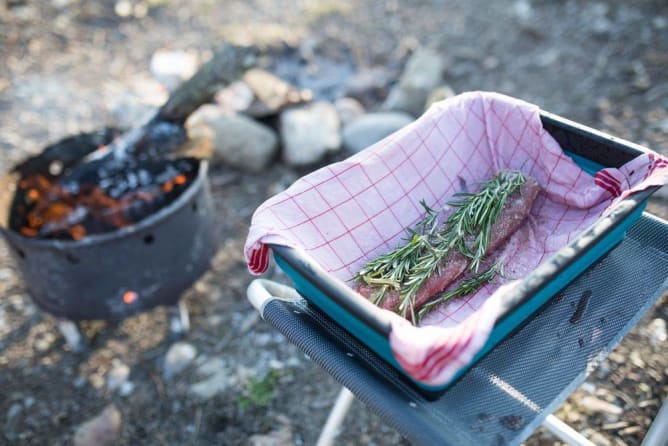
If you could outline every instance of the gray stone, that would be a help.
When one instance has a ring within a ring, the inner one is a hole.
[[[286,110],[281,114],[280,121],[281,136],[283,143],[283,158],[286,163],[293,166],[302,166],[317,162],[327,154],[339,150],[341,142],[341,137],[339,132],[340,124],[336,109],[332,104],[324,102],[318,102],[308,105]]]
[[[528,23],[532,19],[533,15],[533,8],[528,0],[516,0],[513,4],[512,10],[515,17],[521,24]]]
[[[209,377],[201,381],[195,383],[190,386],[190,393],[194,396],[202,400],[208,400],[219,394],[224,392],[228,389],[237,386],[239,382],[237,375],[229,373],[229,370],[220,370]]]
[[[109,391],[115,391],[120,389],[126,384],[130,374],[130,367],[125,364],[120,360],[115,357],[112,361],[112,366],[111,370],[107,373],[106,380],[106,386]]]
[[[278,151],[278,138],[271,128],[259,123],[244,115],[226,114],[222,108],[215,105],[208,104],[199,108],[188,120],[187,125],[193,138],[202,138],[211,140],[213,144],[212,164],[225,163],[243,170],[254,172],[260,172],[268,166]]]
[[[343,146],[347,150],[354,153],[358,152],[377,142],[408,124],[412,122],[414,118],[406,113],[398,112],[380,112],[365,115],[357,119],[345,127],[342,133]]]
[[[214,357],[206,359],[201,365],[199,365],[195,373],[198,377],[209,377],[214,375],[222,371],[226,371],[227,365],[226,360],[222,357]]]
[[[133,390],[134,392],[135,385],[133,382],[127,381],[120,386],[118,392],[121,396],[126,397],[132,394]]]
[[[429,48],[420,48],[415,51],[407,62],[398,84],[392,88],[383,106],[384,109],[404,111],[416,117],[423,112],[425,103],[430,92],[442,82],[442,74],[445,67],[444,57]]]
[[[668,338],[668,335],[666,325],[666,321],[661,318],[653,319],[647,327],[647,332],[649,336],[651,344],[658,347],[665,343]]]
[[[15,403],[13,404],[12,404],[7,412],[6,418],[6,422],[9,423],[16,417],[20,414],[23,408],[23,406],[19,403]]]
[[[598,398],[593,396],[585,396],[578,402],[582,407],[589,412],[600,413],[616,417],[618,417],[623,414],[623,409],[617,405]]]
[[[593,35],[600,37],[605,37],[610,34],[613,28],[613,23],[608,18],[609,7],[605,2],[590,3],[587,8],[582,11],[583,15],[588,16],[589,28]]]
[[[232,387],[238,385],[239,381],[238,375],[234,370],[227,367],[227,361],[222,357],[211,357],[202,362],[193,373],[199,380],[193,383],[190,387],[190,393],[197,398],[203,400],[208,400]]]
[[[192,345],[185,342],[177,342],[170,347],[165,357],[163,375],[164,378],[168,380],[170,379],[188,367],[197,355],[197,349]]]
[[[35,338],[34,345],[35,350],[39,352],[44,352],[50,349],[56,339],[56,335],[52,332],[48,331],[42,333]]]
[[[2,306],[2,302],[0,302],[0,336],[4,335],[6,331],[8,331],[9,330],[6,317],[4,308]]]
[[[73,442],[74,446],[104,446],[116,444],[120,435],[121,425],[122,421],[120,411],[112,404],[104,409],[100,414],[81,425],[75,433]]]
[[[383,100],[387,95],[387,90],[392,77],[384,67],[373,67],[358,72],[347,80],[345,90],[345,95],[353,98],[359,101],[363,104],[368,107],[372,106]]]
[[[248,444],[251,446],[290,446],[295,444],[293,437],[293,429],[289,419],[280,415],[276,418],[280,427],[266,434],[256,434],[251,436],[248,440]]]
[[[356,99],[349,97],[344,97],[336,100],[334,104],[342,127],[363,115],[365,112],[363,105]]]
[[[243,81],[235,81],[225,88],[216,93],[215,98],[216,102],[225,110],[234,113],[247,111],[255,99],[255,94],[248,84]]]

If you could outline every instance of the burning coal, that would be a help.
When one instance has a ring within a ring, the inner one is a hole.
[[[119,166],[101,166],[95,173],[93,181],[79,182],[63,182],[44,174],[34,173],[26,176],[19,181],[10,220],[10,228],[24,236],[38,238],[79,240],[88,235],[108,232],[134,224],[172,202],[185,190],[196,174],[196,163],[190,159],[141,161],[128,159]]]

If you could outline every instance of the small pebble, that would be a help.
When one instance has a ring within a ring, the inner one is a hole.
[[[11,422],[15,417],[19,415],[23,408],[21,404],[17,403],[13,403],[10,407],[7,413],[6,419],[7,423]]]
[[[656,318],[651,321],[647,327],[647,331],[651,342],[653,346],[658,346],[665,342],[668,338],[668,335],[666,325],[666,321],[661,318]]]
[[[87,421],[78,428],[74,436],[73,446],[110,446],[117,443],[120,434],[121,424],[121,412],[112,404],[104,409],[99,415]]]
[[[119,390],[119,394],[124,397],[131,395],[134,390],[135,386],[133,382],[127,381],[120,386]]]
[[[128,0],[121,0],[116,3],[114,9],[115,13],[120,17],[128,17],[132,14],[133,10],[132,3]]]
[[[585,409],[590,412],[602,413],[610,415],[618,416],[623,413],[623,409],[615,404],[607,402],[598,398],[591,396],[584,396],[580,401],[580,405]]]
[[[106,377],[106,383],[108,391],[114,391],[120,389],[127,381],[130,374],[130,368],[120,360],[115,357],[112,361],[112,368],[108,373]]]
[[[197,355],[197,349],[191,344],[184,342],[177,342],[171,346],[166,355],[164,364],[163,377],[168,380],[187,368]]]

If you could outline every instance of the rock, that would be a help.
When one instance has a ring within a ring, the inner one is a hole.
[[[355,99],[350,97],[344,97],[336,100],[334,104],[342,127],[363,115],[365,112],[363,105]]]
[[[590,435],[586,435],[592,443],[599,446],[612,446],[613,444],[607,437],[599,432],[595,431],[592,431]]]
[[[406,113],[398,112],[380,112],[365,115],[357,119],[345,127],[342,133],[342,139],[344,148],[350,152],[357,153],[412,122],[414,118]]]
[[[114,10],[117,15],[124,18],[132,15],[132,3],[128,0],[118,0],[115,5]]]
[[[16,417],[20,414],[23,408],[23,406],[19,403],[15,403],[13,404],[12,404],[7,412],[6,418],[6,422],[9,424]]]
[[[664,343],[665,343],[668,338],[668,335],[666,327],[666,321],[661,318],[656,318],[651,321],[647,328],[647,332],[649,336],[650,343],[655,346],[659,346]]]
[[[208,400],[232,387],[236,387],[239,381],[237,376],[234,373],[230,374],[228,370],[221,370],[204,380],[195,383],[190,386],[190,393],[194,396],[202,400]]]
[[[628,359],[629,359],[631,364],[636,367],[640,369],[644,369],[646,365],[645,361],[642,359],[641,355],[637,350],[633,350],[630,354]]]
[[[609,377],[612,370],[609,361],[605,360],[606,361],[602,361],[596,371],[596,376],[601,380],[605,380]]]
[[[51,348],[56,339],[56,335],[52,332],[48,331],[42,333],[35,338],[34,347],[37,352],[45,352]]]
[[[86,384],[88,380],[87,379],[85,376],[79,376],[73,380],[72,384],[76,389],[80,389],[84,387]]]
[[[196,348],[191,344],[184,342],[175,342],[169,349],[165,357],[163,375],[164,378],[168,380],[170,379],[188,367],[195,358],[197,354]]]
[[[425,103],[424,109],[427,110],[431,105],[435,103],[455,96],[455,93],[453,89],[447,85],[443,85],[432,90],[427,99]]]
[[[115,391],[120,389],[126,384],[130,374],[130,368],[120,360],[115,357],[112,361],[112,366],[111,370],[107,373],[106,380],[106,386],[109,391]]]
[[[382,108],[390,110],[404,111],[416,117],[423,112],[425,103],[430,92],[442,82],[442,75],[445,65],[443,57],[431,49],[421,48],[415,51],[407,62],[398,84],[392,89]]]
[[[391,77],[384,67],[376,67],[363,70],[350,77],[345,88],[345,96],[351,97],[361,102],[366,107],[371,107],[375,105],[386,98]]]
[[[9,268],[3,268],[1,269],[0,270],[0,281],[4,282],[8,281],[12,278],[13,274],[12,270]]]
[[[255,99],[255,94],[248,84],[243,81],[237,81],[230,84],[230,85],[216,93],[215,100],[224,110],[232,113],[243,112],[249,108]]]
[[[637,88],[641,90],[647,90],[651,87],[652,83],[646,68],[642,61],[638,60],[632,61],[631,67],[633,72],[633,76],[632,85]]]
[[[190,386],[190,393],[199,399],[204,400],[208,400],[234,386],[238,385],[239,381],[237,373],[227,367],[227,361],[222,357],[213,357],[207,359],[199,365],[194,374],[199,378],[203,378]]]
[[[8,325],[6,320],[5,311],[3,307],[2,307],[0,302],[0,336],[4,335],[7,330],[8,332]]]
[[[267,71],[256,68],[250,70],[245,73],[243,79],[255,96],[255,100],[250,104],[245,113],[254,117],[265,117],[275,115],[287,107],[293,105],[311,101],[313,96],[311,91],[307,90],[300,90]]]
[[[126,397],[130,395],[131,395],[134,390],[135,386],[133,382],[127,381],[121,384],[118,392],[121,396]]]
[[[111,404],[104,409],[98,416],[89,420],[80,426],[75,433],[73,442],[74,446],[104,446],[116,444],[120,434],[121,424],[121,414],[115,405]]]
[[[173,51],[165,49],[160,49],[153,54],[150,63],[150,70],[153,76],[163,85],[169,90],[173,90],[185,80],[190,78],[196,71],[199,64],[198,54],[181,51]]]
[[[301,166],[318,162],[325,154],[339,150],[341,142],[341,137],[339,132],[340,124],[336,109],[333,105],[325,102],[317,102],[305,106],[289,109],[282,113],[280,119],[280,128],[283,145],[283,158],[286,163],[293,166]]]
[[[593,2],[580,9],[579,14],[584,17],[588,24],[588,29],[595,37],[603,38],[609,35],[613,29],[613,23],[608,19],[609,7],[605,2]]]
[[[522,24],[528,23],[533,17],[533,10],[531,5],[528,0],[516,0],[513,5],[512,11],[516,19]]]
[[[279,416],[277,420],[281,425],[279,428],[272,431],[267,434],[256,434],[251,436],[248,440],[248,444],[251,446],[290,446],[294,444],[292,424],[285,416]]]
[[[204,377],[209,377],[213,375],[222,371],[226,371],[227,367],[227,363],[223,357],[213,357],[207,359],[198,367],[195,373],[197,376]]]
[[[602,413],[607,415],[618,416],[623,415],[623,409],[616,405],[600,399],[593,396],[584,396],[580,401],[580,405],[586,410],[591,413]]]
[[[213,164],[225,163],[241,169],[253,172],[259,172],[266,168],[273,159],[278,151],[278,137],[270,128],[244,115],[226,114],[219,106],[208,104],[199,108],[188,120],[187,124],[191,138],[203,138],[212,141],[213,151],[211,160]]]

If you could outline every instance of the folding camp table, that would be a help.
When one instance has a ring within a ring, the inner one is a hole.
[[[395,370],[289,287],[261,279],[252,282],[248,290],[249,300],[266,320],[345,387],[320,438],[325,445],[341,422],[351,399],[347,389],[411,442],[422,445],[517,445],[527,438],[542,424],[572,444],[592,444],[551,415],[600,363],[668,288],[668,223],[645,213],[628,231],[624,240],[607,255],[572,282],[535,316],[500,344],[435,401],[429,401]],[[667,437],[668,411],[663,408],[646,436],[644,445],[663,445]]]

